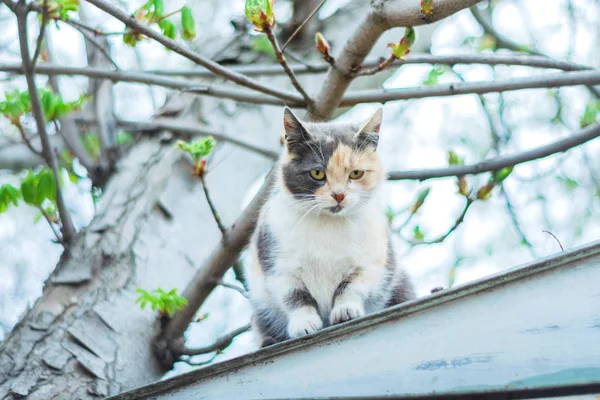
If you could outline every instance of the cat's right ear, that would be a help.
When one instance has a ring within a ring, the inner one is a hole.
[[[289,108],[285,106],[284,113],[284,118],[283,118],[285,133],[285,138],[289,151],[292,151],[295,146],[302,144],[311,140],[311,135],[307,131],[302,124]]]

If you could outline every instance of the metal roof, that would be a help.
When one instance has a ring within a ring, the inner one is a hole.
[[[110,399],[178,399],[373,398],[465,398],[480,394],[497,398],[526,398],[588,393],[600,394],[600,240],[593,243],[399,305],[369,316],[336,326],[302,338],[278,344],[262,350],[117,395]]]

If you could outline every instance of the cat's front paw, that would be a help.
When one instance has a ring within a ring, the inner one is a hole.
[[[298,309],[291,313],[289,317],[288,328],[288,333],[291,338],[296,338],[310,334],[322,329],[323,323],[315,308],[306,308]]]
[[[362,302],[357,301],[355,302],[337,302],[331,312],[330,317],[330,321],[331,325],[333,325],[344,322],[361,317],[365,315],[364,307]]]

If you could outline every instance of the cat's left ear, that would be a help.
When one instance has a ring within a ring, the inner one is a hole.
[[[382,116],[383,108],[379,108],[372,116],[362,123],[360,128],[355,136],[355,140],[362,146],[364,144],[369,144],[374,145],[376,148],[378,143],[379,137],[379,133],[382,121]]]

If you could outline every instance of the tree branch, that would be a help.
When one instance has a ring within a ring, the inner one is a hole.
[[[399,89],[354,91],[343,97],[341,106],[350,106],[365,102],[382,102],[432,97],[451,96],[463,94],[477,94],[534,88],[544,88],[585,84],[600,84],[600,71],[591,70],[549,74],[539,76],[516,78],[491,82],[473,82],[444,84],[414,88]],[[228,85],[219,85],[215,84],[201,85],[191,83],[187,80],[171,78],[148,73],[125,71],[113,71],[102,69],[58,66],[50,65],[39,65],[37,69],[38,73],[52,75],[81,75],[96,78],[108,79],[113,81],[134,82],[167,87],[201,95],[207,95],[258,104],[287,105],[293,107],[302,107],[307,104],[300,98],[296,103],[289,103],[272,97],[240,90]],[[0,71],[23,73],[23,66],[16,64],[0,64]]]
[[[441,243],[451,235],[464,221],[464,219],[468,211],[471,206],[475,201],[475,199],[467,197],[465,205],[461,213],[454,223],[447,232],[435,239],[428,241],[423,241],[407,240],[410,244],[414,246],[428,244],[428,245],[433,244],[437,244]]]
[[[523,54],[467,54],[445,55],[417,54],[410,53],[404,60],[394,60],[387,68],[398,68],[404,65],[421,64],[442,64],[451,66],[459,64],[483,64],[492,66],[497,65],[514,65],[554,69],[569,71],[584,70],[591,70],[595,68],[566,61],[553,59],[546,56],[535,56]],[[250,65],[232,66],[230,69],[239,73],[250,76],[261,76],[280,75],[286,73],[279,66],[272,64],[266,65]],[[214,77],[213,73],[203,68],[190,69],[149,70],[145,72],[171,76],[201,77],[206,78]],[[327,62],[308,66],[304,65],[289,65],[295,74],[311,74],[328,72],[330,66]],[[364,62],[362,68],[373,68],[379,66],[380,59],[372,59]]]
[[[274,97],[280,99],[290,102],[297,102],[300,98],[295,94],[269,87],[247,77],[223,67],[215,62],[196,53],[184,47],[175,41],[168,38],[124,12],[117,7],[103,0],[86,0],[90,3],[121,21],[127,26],[144,35],[155,40],[171,50],[196,63],[203,66],[215,74],[240,85]]]
[[[290,79],[292,84],[301,95],[308,106],[310,110],[313,106],[313,101],[303,88],[294,73],[290,68],[283,54],[276,37],[273,33],[270,27],[264,28],[264,32],[271,43],[275,53],[276,58]]]
[[[48,0],[43,0],[42,19],[39,34],[36,43],[36,47],[34,55],[31,62],[33,70],[35,68],[36,64],[41,52],[42,47],[43,43],[46,26],[48,22],[49,17],[48,8],[47,4]]]
[[[595,124],[582,129],[573,135],[555,142],[530,150],[508,156],[499,157],[481,162],[476,164],[452,166],[444,168],[434,169],[399,171],[391,172],[387,175],[389,180],[408,180],[412,179],[421,181],[433,178],[450,177],[465,175],[471,175],[500,170],[500,169],[522,163],[542,158],[558,153],[563,152],[587,142],[600,136],[600,124]]]
[[[30,141],[26,132],[22,125],[20,123],[16,125],[18,129],[24,142],[31,152],[32,152],[43,160],[44,158],[42,152],[34,148]]]
[[[495,38],[497,47],[506,49],[517,52],[523,52],[539,56],[543,56],[545,55],[536,49],[521,45],[505,37],[497,31],[487,17],[483,15],[477,6],[475,5],[470,7],[471,14],[480,25],[486,34],[493,36]],[[588,88],[596,97],[600,97],[600,90],[599,90],[592,86],[588,86]]]
[[[600,84],[600,71],[577,71],[539,76],[517,78],[488,82],[471,82],[444,84],[414,88],[369,90],[351,92],[341,100],[340,106],[351,106],[366,102],[386,102],[391,101],[468,94],[481,94],[514,90],[580,85],[591,85]]]
[[[322,0],[318,6],[314,8],[314,9],[303,21],[294,31],[286,41],[282,47],[280,52],[284,52],[288,45],[304,27],[320,9],[324,4],[325,4],[326,0]]]
[[[218,227],[222,234],[222,240],[226,241],[227,239],[228,232],[223,224],[216,208],[212,200],[207,186],[203,175],[202,173],[199,177],[202,185],[206,200],[208,204],[215,221]]]
[[[62,241],[66,247],[75,233],[75,229],[70,215],[65,204],[60,183],[61,180],[56,155],[50,145],[46,130],[46,121],[40,99],[37,90],[35,79],[35,72],[30,58],[28,41],[27,20],[28,9],[26,3],[20,3],[16,5],[16,11],[19,35],[19,40],[24,72],[27,83],[31,104],[31,108],[41,140],[43,152],[46,161],[54,173],[56,188],[56,201],[61,221],[62,231]]]
[[[199,348],[188,348],[184,346],[179,348],[176,348],[173,350],[177,352],[181,355],[193,356],[198,355],[210,353],[215,351],[219,351],[224,349],[229,346],[236,337],[250,330],[252,325],[247,324],[230,332],[227,334],[219,338],[212,344],[208,346]]]
[[[246,298],[250,298],[246,290],[245,289],[234,284],[232,284],[225,282],[221,279],[220,279],[215,282],[219,285],[236,291]]]
[[[129,130],[145,131],[156,130],[166,130],[189,137],[196,136],[212,136],[219,140],[230,143],[245,149],[264,156],[272,160],[276,160],[279,156],[277,152],[269,150],[210,128],[204,125],[189,122],[176,119],[164,118],[157,118],[151,121],[134,121],[122,120],[117,122],[118,125]]]
[[[106,59],[108,61],[114,66],[116,70],[120,70],[118,65],[112,58],[108,51],[104,47],[104,46],[97,41],[95,37],[86,30],[81,27],[81,24],[76,24],[71,20],[68,19],[63,21],[77,30],[83,35],[85,39],[95,47]]]
[[[52,231],[55,236],[58,243],[64,244],[62,238],[55,228],[53,223],[50,217],[46,211],[40,206],[39,209],[41,213],[46,220]]]

